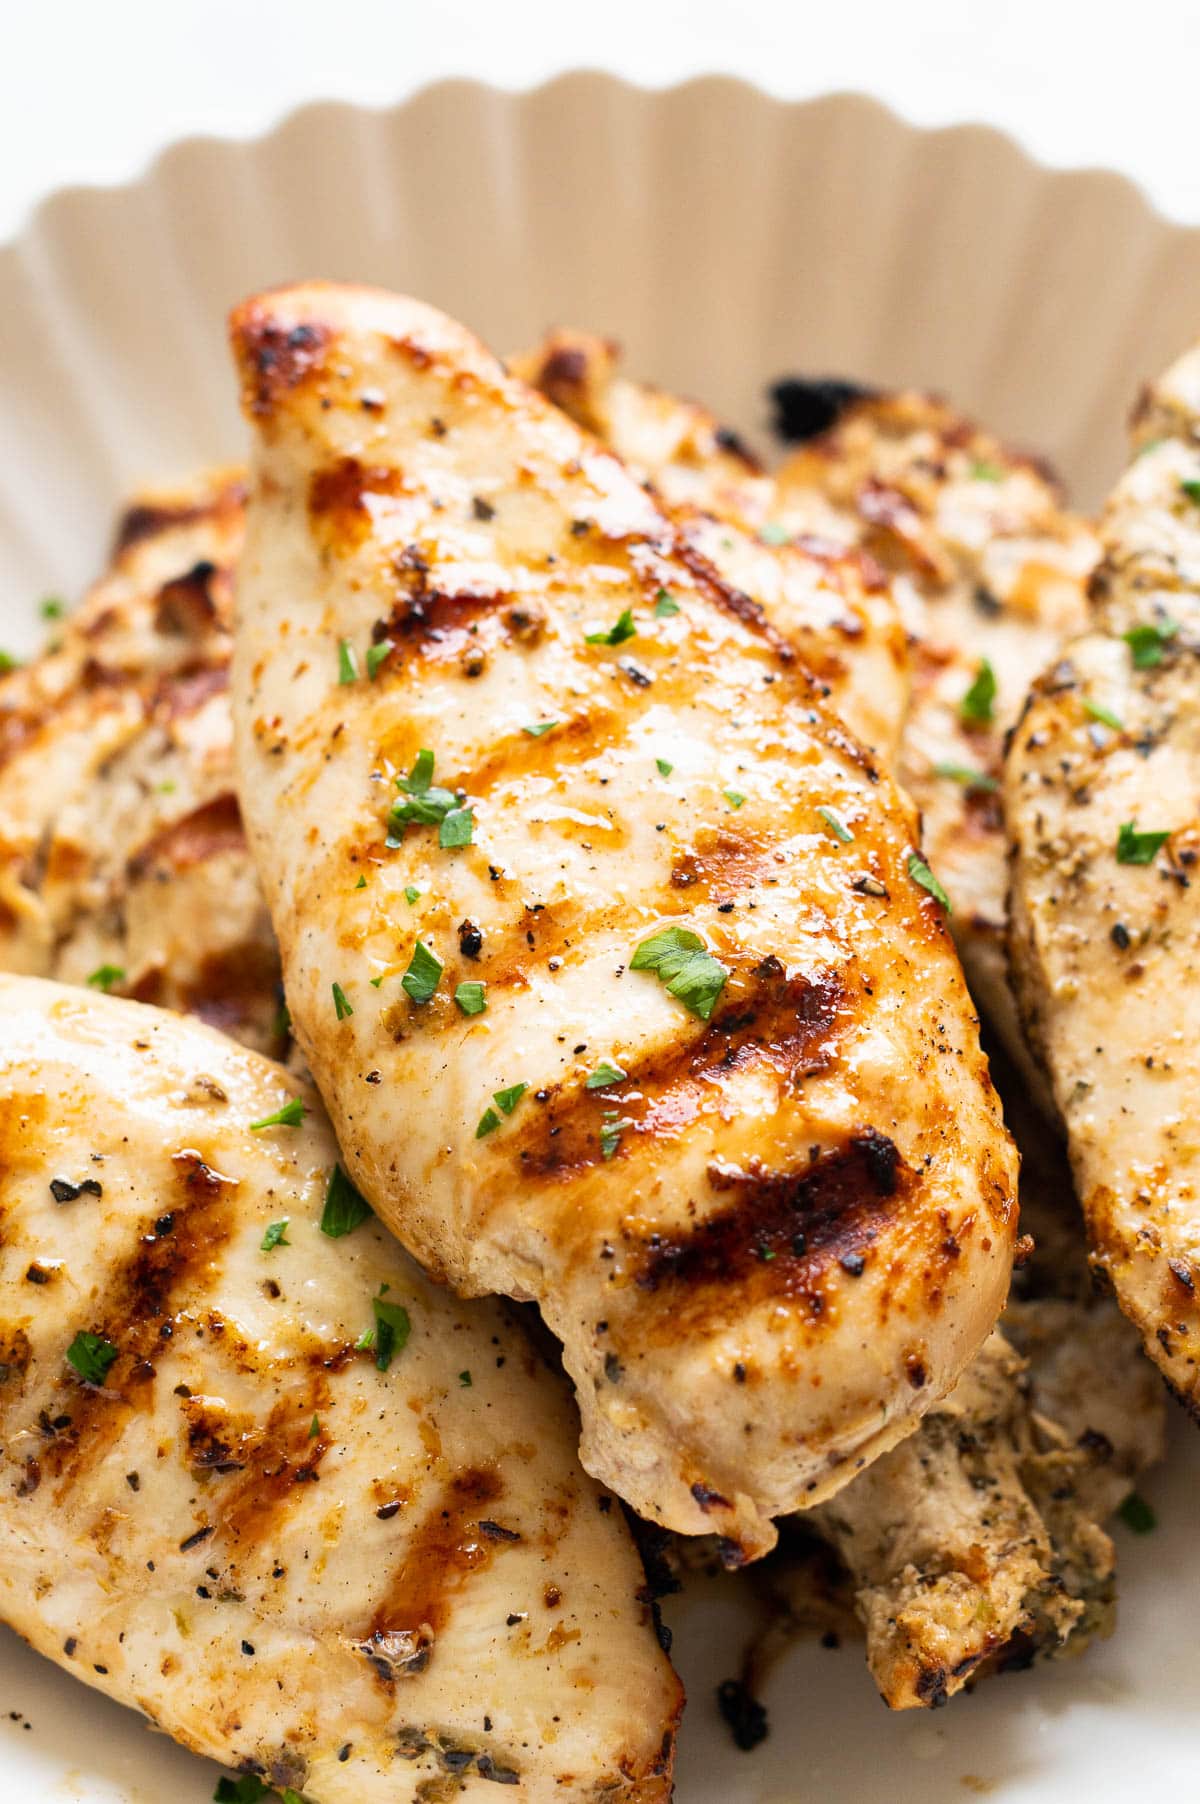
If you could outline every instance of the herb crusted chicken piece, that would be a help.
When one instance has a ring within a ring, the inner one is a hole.
[[[1030,1037],[1050,1076],[1087,1225],[1093,1270],[1106,1279],[1172,1388],[1195,1413],[1200,1413],[1200,1169],[1194,1132],[1200,1115],[1200,1060],[1193,999],[1200,970],[1200,915],[1195,884],[1200,842],[1196,776],[1200,754],[1200,351],[1192,349],[1148,391],[1135,418],[1136,453],[1100,521],[1104,555],[1093,583],[1095,626],[1069,644],[1038,680],[1011,743],[1004,786],[1012,865],[1011,953],[1018,994]]]
[[[183,489],[143,494],[124,512],[110,568],[74,613],[56,625],[54,641],[40,657],[0,678],[0,967],[77,983],[89,981],[142,1000],[195,1012],[261,1051],[279,1046],[279,970],[270,925],[243,833],[234,788],[228,680],[233,570],[242,541],[244,483],[238,471],[214,471]]]
[[[680,1693],[644,1602],[644,1576],[618,1505],[579,1470],[569,1394],[498,1303],[462,1303],[421,1275],[346,1181],[318,1099],[282,1069],[192,1019],[27,977],[2,977],[0,1068],[0,1617],[65,1670],[146,1716],[187,1747],[317,1804],[399,1804],[440,1798],[493,1799],[498,1783],[539,1804],[666,1800]]]
[[[952,1384],[991,1328],[1007,1284],[1014,1224],[1014,1153],[1002,1125],[933,876],[917,855],[911,808],[831,714],[786,644],[706,566],[627,470],[445,317],[412,300],[318,283],[250,300],[233,315],[232,338],[256,443],[233,668],[241,801],[281,946],[290,1010],[357,1183],[414,1254],[465,1293],[496,1291],[535,1300],[563,1347],[583,1415],[583,1462],[644,1515],[686,1533],[723,1534],[732,1559],[762,1553],[774,1540],[772,1516],[824,1497],[903,1435]]]

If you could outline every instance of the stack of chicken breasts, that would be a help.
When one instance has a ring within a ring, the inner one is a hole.
[[[669,1798],[682,1693],[639,1551],[651,1527],[681,1568],[771,1561],[803,1618],[807,1548],[820,1539],[889,1705],[928,1708],[995,1671],[1079,1648],[1112,1626],[1115,1549],[1104,1524],[1163,1450],[1163,1377],[1194,1408],[1200,1316],[1193,1139],[1200,1075],[1185,1011],[1197,952],[1194,657],[1200,652],[1200,352],[1187,355],[1140,403],[1134,458],[1096,529],[1068,512],[1049,473],[931,398],[789,380],[775,394],[791,456],[770,474],[700,407],[625,377],[610,342],[566,330],[504,364],[463,327],[415,299],[314,282],[249,299],[230,322],[252,463],[139,497],[122,519],[110,568],[38,659],[0,679],[0,1612],[39,1651],[237,1774],[229,1795],[328,1804],[520,1798],[638,1804]]]

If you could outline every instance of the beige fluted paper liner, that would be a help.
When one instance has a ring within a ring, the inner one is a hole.
[[[1008,437],[1050,454],[1086,503],[1097,499],[1121,462],[1124,420],[1138,384],[1200,331],[1200,231],[1166,223],[1128,182],[1110,172],[1049,172],[992,129],[915,130],[869,99],[849,94],[789,105],[720,77],[657,93],[583,73],[521,95],[461,82],[441,84],[386,112],[313,104],[257,142],[181,142],[129,186],[58,193],[0,255],[0,644],[16,651],[39,641],[36,598],[52,589],[72,596],[96,569],[122,494],[240,454],[243,440],[223,338],[227,306],[254,288],[308,275],[365,280],[410,290],[461,316],[501,350],[522,345],[555,321],[585,325],[623,339],[631,370],[706,399],[732,424],[765,443],[764,385],[796,371],[938,387]],[[1199,1761],[1200,1570],[1195,1533],[1199,1440],[1187,1428],[1151,1491],[1160,1521],[1154,1536],[1121,1536],[1121,1630],[1082,1661],[988,1684],[932,1718],[890,1717],[879,1702],[858,1647],[797,1646],[765,1686],[773,1733],[752,1756],[735,1750],[713,1703],[760,1617],[749,1581],[721,1581],[675,1610],[676,1652],[691,1695],[681,1746],[678,1804],[951,1804],[985,1791],[996,1804],[1141,1804],[1146,1784],[1193,1798]],[[203,1804],[216,1774],[0,1633],[0,1800],[56,1798],[66,1804]]]
[[[464,318],[500,349],[524,343],[550,322],[579,322],[623,339],[631,369],[708,400],[734,426],[762,432],[764,383],[794,369],[938,387],[1008,436],[1049,453],[1088,502],[1118,467],[1123,420],[1138,382],[1200,329],[1200,231],[1167,224],[1123,178],[1103,172],[1048,172],[990,128],[916,131],[873,101],[851,94],[791,105],[719,77],[656,93],[584,73],[520,95],[463,82],[442,83],[389,112],[310,105],[258,142],[182,142],[129,187],[69,190],[48,200],[0,260],[0,591],[15,601],[48,585],[74,590],[92,570],[116,499],[135,482],[172,476],[236,452],[242,442],[221,335],[228,304],[254,288],[308,274],[365,280],[414,291]]]

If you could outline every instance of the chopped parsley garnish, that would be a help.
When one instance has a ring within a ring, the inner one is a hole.
[[[365,874],[360,873],[359,877],[354,887],[357,891],[366,888],[366,879]]]
[[[0,649],[0,674],[8,673],[20,667],[20,661],[4,650]]]
[[[1138,1492],[1131,1492],[1123,1501],[1118,1509],[1118,1514],[1127,1527],[1137,1534],[1146,1534],[1151,1532],[1157,1527],[1157,1517],[1149,1503]]]
[[[1160,623],[1139,623],[1121,635],[1130,649],[1132,665],[1138,670],[1156,667],[1164,660],[1166,644],[1179,632],[1179,624],[1171,619]]]
[[[455,849],[470,845],[473,838],[474,818],[472,810],[468,807],[455,807],[446,813],[440,822],[439,833],[439,844],[442,849]]]
[[[975,677],[960,701],[959,714],[962,721],[976,724],[986,724],[992,722],[997,688],[995,673],[988,659],[982,658],[979,663]]]
[[[735,811],[739,809],[745,803],[746,799],[745,795],[732,789],[727,789],[723,791],[724,798],[730,803],[731,808]]]
[[[604,1111],[599,1135],[602,1158],[606,1161],[611,1159],[617,1151],[623,1130],[633,1123],[627,1118],[620,1117],[617,1111]]]
[[[998,788],[998,779],[972,767],[949,761],[939,763],[934,766],[934,771],[937,776],[955,781],[971,792],[992,792]]]
[[[352,1016],[354,1012],[353,1006],[349,1001],[341,985],[336,981],[332,983],[331,988],[337,1021],[341,1021]]]
[[[994,462],[986,459],[977,459],[972,462],[970,468],[970,478],[977,481],[998,482],[1004,479],[1004,470]]]
[[[339,684],[349,684],[358,680],[360,673],[357,654],[349,641],[343,638],[339,641],[338,656]]]
[[[825,806],[818,806],[817,813],[824,821],[836,839],[843,843],[851,843],[854,838],[852,831],[834,810]]]
[[[250,1123],[250,1131],[258,1132],[274,1126],[298,1127],[302,1124],[306,1111],[304,1101],[299,1097],[292,1097],[274,1113]]]
[[[679,604],[666,588],[660,588],[657,594],[654,609],[654,616],[661,619],[678,615],[681,611]]]
[[[686,928],[673,926],[661,930],[639,944],[630,962],[630,970],[654,972],[672,995],[701,1020],[709,1020],[729,976],[728,970],[708,950],[700,936]]]
[[[261,1244],[261,1251],[268,1252],[279,1246],[287,1246],[291,1244],[286,1238],[286,1233],[290,1218],[285,1217],[270,1223],[265,1231]]]
[[[586,634],[586,643],[616,646],[621,644],[636,635],[637,630],[632,610],[627,608],[620,615],[612,627],[607,629],[597,629]]]
[[[396,1354],[402,1351],[407,1343],[411,1332],[411,1324],[407,1310],[401,1305],[387,1302],[381,1294],[372,1299],[372,1307],[375,1320],[374,1340],[375,1364],[379,1371],[386,1372]]]
[[[369,680],[374,680],[380,667],[394,647],[392,640],[386,638],[369,646],[366,655],[366,667]]]
[[[466,832],[466,838],[442,839],[441,844],[461,845],[470,843],[472,818],[469,809],[464,808],[459,794],[433,785],[434,753],[426,747],[419,751],[409,776],[396,778],[396,786],[405,793],[407,800],[394,804],[389,816],[389,827],[402,835],[408,824],[443,825],[451,814],[466,816],[466,825],[460,822],[450,829],[451,834]]]
[[[493,1101],[495,1108],[488,1106],[476,1127],[475,1139],[482,1139],[500,1126],[501,1116],[511,1116],[528,1087],[527,1083],[519,1083],[493,1094]]]
[[[84,1382],[100,1386],[118,1355],[118,1349],[104,1337],[85,1331],[77,1333],[66,1352],[66,1360]]]
[[[1200,480],[1188,479],[1180,481],[1180,489],[1187,498],[1194,503],[1200,503]]]
[[[931,870],[927,863],[914,853],[909,856],[907,863],[907,871],[911,878],[928,892],[945,910],[948,914],[952,912],[951,902],[946,892]]]
[[[607,1061],[602,1061],[587,1077],[585,1087],[590,1090],[607,1088],[626,1079],[627,1075],[625,1070]]]
[[[1122,864],[1145,866],[1151,864],[1159,850],[1169,837],[1169,831],[1139,831],[1134,822],[1123,822],[1119,828],[1116,850],[1117,861]]]
[[[417,941],[408,966],[401,980],[403,988],[413,1002],[419,1005],[427,1004],[437,989],[443,970],[443,965],[423,942]]]
[[[472,1375],[469,1369],[465,1369],[458,1374],[460,1386],[464,1388],[471,1388],[473,1383]]]
[[[416,886],[408,885],[404,891],[405,898],[409,905],[415,905],[419,898],[421,892]]]
[[[454,1000],[465,1016],[478,1015],[486,1010],[486,985],[482,981],[470,980],[458,983],[454,995]]]
[[[48,596],[39,603],[39,612],[42,619],[49,621],[61,619],[65,612],[65,604],[62,599],[54,596]]]
[[[673,763],[663,758],[655,758],[656,766],[660,775],[664,777],[668,777],[672,774],[674,767]]]
[[[350,1233],[372,1214],[370,1206],[345,1174],[340,1164],[335,1163],[328,1182],[320,1224],[320,1231],[330,1238],[340,1238]]]
[[[558,720],[551,720],[523,726],[522,731],[530,737],[539,738],[543,736],[560,724]]]
[[[213,1796],[215,1804],[260,1804],[260,1800],[267,1796],[268,1789],[264,1781],[257,1774],[249,1773],[234,1779],[223,1777],[219,1780]]]
[[[315,1439],[319,1437],[321,1430],[320,1420],[318,1415],[314,1414],[310,1423],[308,1439]]]
[[[126,974],[124,968],[111,964],[103,964],[86,978],[87,985],[108,992],[114,985],[124,981]]]
[[[770,545],[781,545],[788,542],[791,535],[783,525],[777,522],[767,522],[759,531],[760,542]]]
[[[1119,732],[1123,731],[1123,723],[1115,713],[1089,697],[1083,697],[1082,704],[1084,711],[1092,718],[1115,731]]]

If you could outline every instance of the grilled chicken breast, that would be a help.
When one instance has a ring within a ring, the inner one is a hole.
[[[1016,718],[1029,686],[1063,641],[1086,622],[1085,585],[1099,548],[1086,523],[1063,509],[1060,493],[1044,470],[936,400],[911,392],[879,396],[842,385],[791,383],[776,389],[781,430],[806,441],[776,474],[776,517],[783,527],[863,547],[887,570],[913,640],[913,682],[895,774],[921,809],[924,851],[954,902],[952,924],[973,994],[1014,1058],[1025,1063],[1026,1055],[1006,975],[1005,840],[998,790],[1005,734]]]
[[[743,596],[725,586],[627,471],[450,321],[418,302],[316,284],[249,301],[233,315],[233,341],[257,443],[234,659],[240,798],[280,941],[292,1018],[358,1183],[417,1256],[461,1290],[534,1298],[563,1345],[583,1417],[583,1462],[643,1514],[683,1532],[725,1535],[731,1559],[761,1553],[775,1538],[770,1517],[824,1497],[899,1438],[950,1387],[990,1329],[1008,1284],[1015,1166],[909,805],[830,714],[792,654]]]
[[[198,1013],[261,1051],[279,1050],[279,971],[270,925],[244,839],[234,791],[228,682],[232,569],[241,545],[244,485],[238,472],[209,473],[186,489],[140,496],[121,520],[112,566],[39,659],[0,678],[0,967],[82,983],[93,977],[128,995]]]
[[[1040,678],[1014,736],[1006,770],[1005,805],[1011,839],[1013,968],[1031,1038],[1045,1061],[1064,1122],[1097,1272],[1106,1277],[1172,1387],[1195,1411],[1200,1405],[1200,1172],[1194,1129],[1200,1117],[1200,1060],[1192,999],[1200,967],[1200,916],[1193,877],[1200,844],[1196,781],[1200,726],[1197,691],[1200,645],[1200,351],[1192,350],[1145,397],[1135,427],[1138,449],[1101,522],[1105,556],[1094,581],[1096,621]]]
[[[669,505],[686,545],[714,567],[725,581],[760,604],[769,622],[788,638],[845,723],[887,762],[895,756],[908,700],[910,663],[905,627],[885,572],[869,554],[815,535],[790,536],[774,517],[775,484],[741,443],[700,406],[617,374],[617,346],[583,332],[557,331],[533,352],[510,360],[510,367],[606,444]]]
[[[314,1094],[283,1071],[195,1021],[30,978],[1,977],[0,1128],[0,1615],[49,1658],[152,1720],[186,1746],[321,1804],[492,1797],[498,1782],[533,1800],[666,1799],[680,1689],[655,1639],[639,1563],[618,1506],[577,1468],[569,1397],[498,1304],[463,1304],[424,1278],[335,1173],[336,1145]],[[265,1126],[265,1118],[303,1106],[302,1124]]]

